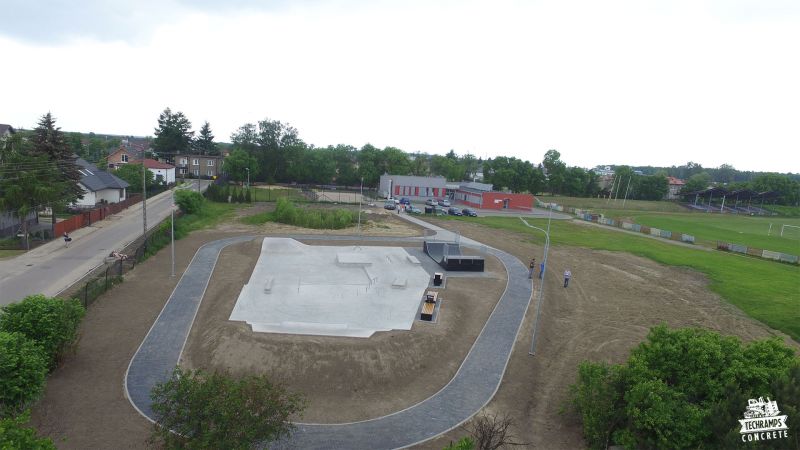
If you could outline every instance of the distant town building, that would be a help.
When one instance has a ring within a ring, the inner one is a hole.
[[[467,206],[484,209],[533,209],[534,197],[532,194],[502,192],[492,190],[493,185],[474,182],[465,182],[460,185],[453,198],[457,203],[462,203]]]
[[[685,184],[685,181],[674,177],[668,177],[668,191],[666,195],[665,194],[665,199],[670,200],[674,200],[679,198],[679,193]]]
[[[223,172],[224,157],[220,156],[189,154],[180,154],[173,157],[177,170],[177,176],[181,177],[198,178],[202,178],[209,179],[221,175]]]
[[[175,183],[175,166],[152,159],[145,159],[144,162],[146,168],[155,175],[154,176],[156,182],[170,184]],[[142,162],[140,161],[134,161],[134,163],[139,164]]]
[[[442,198],[446,197],[447,184],[445,178],[440,176],[436,177],[417,176],[395,175],[385,174],[380,176],[379,190],[379,194],[386,198],[392,197],[397,198],[405,197],[413,200],[417,200],[431,198]]]

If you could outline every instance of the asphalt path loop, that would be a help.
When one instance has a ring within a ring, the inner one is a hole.
[[[412,446],[436,437],[466,422],[492,399],[499,387],[532,296],[532,287],[526,266],[517,258],[500,250],[463,238],[460,245],[488,251],[499,259],[507,270],[508,278],[506,289],[456,374],[439,392],[419,403],[403,410],[384,416],[359,422],[336,424],[314,424],[296,423],[296,429],[288,441],[269,444],[273,448],[332,449],[352,449],[356,448],[389,449]],[[199,249],[131,361],[124,380],[126,393],[134,408],[149,420],[153,421],[150,393],[154,386],[169,379],[179,360],[220,252],[229,245],[261,238],[254,236],[242,236],[215,241],[204,245]],[[395,241],[404,240],[421,241],[422,238],[296,235],[295,239]]]

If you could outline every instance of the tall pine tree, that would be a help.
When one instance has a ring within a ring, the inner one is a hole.
[[[47,180],[53,184],[57,183],[61,184],[63,196],[60,200],[67,202],[73,202],[83,196],[83,190],[78,184],[82,177],[76,162],[77,157],[67,143],[66,139],[60,128],[55,126],[55,120],[49,112],[40,119],[31,137],[31,147],[30,152],[32,156],[45,158],[58,167],[58,180]]]
[[[219,150],[217,145],[214,141],[214,136],[211,131],[209,122],[205,121],[199,132],[199,136],[195,139],[193,145],[194,149],[198,154],[205,155],[219,155]]]
[[[166,108],[160,115],[158,121],[158,126],[155,130],[155,138],[153,142],[153,149],[159,156],[163,157],[172,163],[176,154],[185,154],[190,152],[192,145],[192,138],[194,133],[190,130],[192,125],[182,112],[172,113],[171,108]]]

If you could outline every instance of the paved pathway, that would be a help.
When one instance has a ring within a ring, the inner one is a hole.
[[[279,447],[310,449],[316,448],[347,449],[363,448],[384,449],[406,447],[431,439],[456,427],[469,419],[491,400],[499,387],[532,295],[532,286],[527,277],[527,269],[518,259],[504,252],[462,237],[460,245],[484,249],[496,256],[504,265],[508,273],[508,281],[506,289],[453,379],[437,393],[418,404],[392,414],[364,421],[344,424],[298,424],[295,432],[289,441],[280,443]],[[215,241],[200,247],[130,364],[125,380],[125,386],[129,399],[137,410],[151,421],[153,415],[149,395],[151,389],[157,383],[166,380],[178,362],[219,253],[226,246],[256,238],[251,236],[244,236]],[[442,239],[452,238],[453,234],[419,220],[424,227],[440,231],[436,237]],[[422,238],[365,237],[364,239],[383,241],[418,240]],[[294,236],[298,239],[332,239],[332,236]],[[359,237],[339,237],[340,241]]]

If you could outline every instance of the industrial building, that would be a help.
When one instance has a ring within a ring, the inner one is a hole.
[[[532,209],[534,202],[534,195],[494,191],[491,184],[472,182],[447,183],[444,177],[430,177],[383,174],[380,178],[379,192],[383,197],[408,198],[413,201],[420,201],[430,198],[446,198],[457,203],[466,206],[483,209]]]
[[[404,197],[414,200],[423,200],[429,198],[443,198],[447,195],[446,190],[446,181],[444,177],[409,176],[384,174],[380,177],[379,194],[387,198],[391,197],[400,198]]]

